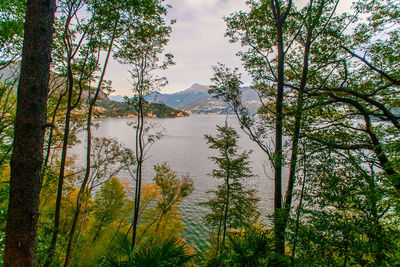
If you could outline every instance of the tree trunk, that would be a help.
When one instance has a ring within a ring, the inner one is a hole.
[[[67,109],[66,113],[64,130],[63,143],[61,155],[59,175],[58,182],[56,203],[54,219],[54,224],[52,238],[49,250],[47,259],[44,266],[48,267],[51,265],[53,256],[55,252],[58,237],[61,206],[65,173],[66,162],[70,129],[71,115],[73,110],[76,108],[80,101],[82,94],[82,86],[80,89],[78,96],[73,104],[74,77],[72,63],[73,59],[76,54],[72,50],[78,51],[80,44],[74,49],[71,45],[69,28],[74,14],[72,7],[68,14],[65,25],[64,34],[63,38],[67,53],[67,90],[68,94],[67,101]],[[80,71],[83,73],[85,68]],[[74,2],[72,6],[78,3]],[[82,64],[86,65],[86,61]]]
[[[115,37],[116,32],[117,22],[116,21],[112,38],[111,38],[103,68],[93,99],[90,99],[90,88],[89,91],[89,107],[87,121],[87,146],[86,169],[84,179],[80,188],[77,198],[76,204],[76,208],[69,236],[64,266],[67,267],[69,263],[71,257],[72,251],[72,247],[74,239],[75,231],[78,219],[80,214],[82,195],[83,195],[88,181],[90,176],[91,166],[91,147],[92,143],[91,124],[92,119],[93,109],[98,99],[104,77],[111,53]]]
[[[22,54],[21,71],[17,97],[17,109],[15,121],[13,150],[11,160],[11,167],[10,190],[6,232],[4,266],[33,266],[35,259],[36,228],[38,217],[39,198],[42,182],[41,173],[42,169],[44,136],[46,125],[47,100],[50,69],[52,36],[53,32],[54,14],[56,9],[55,0],[42,1],[36,0],[28,0],[24,30],[24,41]]]
[[[275,249],[276,254],[284,255],[284,233],[282,213],[282,176],[283,154],[283,102],[284,80],[284,55],[283,38],[282,25],[277,26],[278,54],[278,74],[277,93],[276,106],[275,145],[274,162],[275,182],[274,205],[274,211]]]
[[[138,220],[139,215],[140,203],[141,186],[142,174],[143,152],[143,130],[144,124],[143,126],[144,121],[143,106],[143,98],[142,94],[139,94],[138,120],[138,124],[136,134],[136,156],[137,162],[136,179],[135,194],[134,213],[134,217],[132,231],[132,250],[134,249],[136,240],[136,236]]]
[[[56,116],[62,100],[65,95],[66,95],[67,91],[66,89],[64,92],[61,92],[54,110],[54,112],[52,116],[52,119],[50,131],[47,143],[47,145],[45,157],[43,165],[43,170],[42,172],[44,176],[50,157],[51,149],[51,145],[53,137],[53,130],[56,120]]]
[[[297,208],[296,221],[294,234],[294,238],[292,247],[291,260],[291,267],[294,267],[295,252],[296,250],[297,240],[299,228],[301,211],[302,207],[302,204],[304,196],[306,179],[306,168],[304,165],[303,181],[301,190],[299,203]]]
[[[307,40],[305,44],[302,75],[298,94],[297,105],[295,113],[295,122],[292,140],[291,153],[290,166],[288,183],[286,192],[285,197],[284,207],[283,222],[283,228],[285,232],[290,214],[293,196],[293,192],[295,181],[297,169],[298,149],[299,144],[302,119],[304,100],[304,93],[307,82],[309,63],[309,57],[311,45],[311,33],[309,33]]]
[[[103,226],[104,220],[105,222],[105,217],[103,217],[98,228],[92,241],[93,244],[96,240]]]
[[[217,233],[216,243],[217,241],[216,247],[216,251],[215,255],[216,257],[219,253],[220,247],[220,237],[222,225],[224,211],[221,209],[221,215],[219,219],[219,223]]]
[[[228,150],[228,138],[227,136],[225,150],[225,155],[228,162],[227,170],[227,174],[225,178],[226,188],[226,194],[225,209],[224,213],[223,232],[222,247],[226,246],[225,245],[225,243],[227,224],[228,212],[229,208],[230,192],[230,175],[231,161],[229,157]],[[227,122],[225,123],[226,127],[227,127]]]
[[[277,65],[277,86],[276,103],[275,146],[275,150],[273,163],[275,175],[274,176],[275,185],[274,200],[274,221],[275,243],[275,252],[279,255],[285,255],[285,243],[282,205],[282,177],[283,155],[283,105],[284,83],[284,65],[285,61],[284,40],[284,25],[288,15],[292,7],[292,0],[289,0],[286,10],[282,7],[281,1],[275,0],[271,0],[271,8],[273,13],[276,28],[277,56],[278,60]]]
[[[71,105],[72,103],[73,81],[71,66],[71,64],[69,61],[68,74],[69,72],[68,85],[68,102],[65,123],[63,142],[60,165],[59,177],[58,182],[56,202],[54,221],[54,225],[52,237],[47,259],[45,263],[45,267],[50,267],[52,260],[56,247],[57,239],[59,230],[59,226],[61,206],[63,186],[64,180],[64,176],[66,161],[69,135],[70,131],[70,122],[72,109]]]

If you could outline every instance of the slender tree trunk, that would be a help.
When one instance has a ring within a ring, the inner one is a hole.
[[[347,266],[348,256],[348,241],[346,237],[344,241],[345,245],[345,249],[344,247],[345,251],[344,250],[345,255],[343,265],[343,267],[346,267]]]
[[[141,93],[139,94],[138,113],[138,124],[136,132],[136,154],[137,162],[136,179],[135,194],[134,213],[134,217],[132,231],[132,251],[135,246],[137,227],[140,205],[141,184],[142,176],[143,150],[143,126],[144,121],[143,106],[143,97]]]
[[[305,87],[307,82],[309,63],[309,56],[311,45],[311,34],[309,34],[306,41],[304,53],[303,64],[302,76],[299,89],[297,101],[297,105],[295,113],[295,122],[293,135],[292,139],[291,154],[289,176],[287,188],[285,196],[284,210],[283,219],[283,228],[285,232],[290,215],[291,207],[292,203],[293,193],[296,175],[298,152],[298,147],[299,143],[301,126],[304,101],[304,95]]]
[[[33,266],[35,259],[35,250],[36,232],[38,216],[39,198],[42,182],[43,147],[46,124],[47,101],[51,56],[51,48],[54,18],[56,7],[54,0],[45,1],[33,0],[28,0],[24,30],[24,39],[20,77],[17,99],[17,108],[15,121],[13,150],[11,158],[11,170],[9,202],[7,220],[5,245],[4,266]]]
[[[165,214],[165,210],[164,212],[163,210],[159,218],[158,222],[156,226],[155,233],[157,233],[162,220]]]
[[[306,179],[306,167],[304,167],[303,180],[301,191],[300,198],[297,210],[296,221],[295,229],[294,238],[292,249],[291,260],[291,267],[294,267],[295,251],[296,251],[297,239],[299,227],[300,219],[301,212],[304,195]]]
[[[275,252],[280,255],[284,255],[284,228],[282,214],[282,176],[283,154],[283,102],[284,80],[284,55],[283,38],[282,25],[279,25],[277,29],[278,43],[278,72],[277,95],[276,104],[275,147],[274,160],[275,184],[274,203],[275,245]]]
[[[219,254],[220,242],[220,237],[222,225],[223,218],[223,214],[224,214],[223,210],[221,210],[221,216],[220,216],[218,228],[217,233],[217,237],[216,252],[215,256],[217,256]]]
[[[59,229],[61,206],[65,173],[66,162],[70,129],[71,115],[73,110],[76,108],[80,101],[82,93],[82,88],[80,88],[79,95],[73,104],[74,77],[72,67],[72,61],[76,54],[76,52],[82,43],[80,42],[76,48],[71,43],[71,36],[69,36],[69,27],[71,22],[77,11],[72,7],[75,5],[80,4],[80,2],[72,2],[65,24],[63,40],[67,51],[67,90],[68,94],[67,99],[67,107],[64,130],[63,145],[61,155],[59,174],[55,211],[53,232],[50,246],[47,259],[44,266],[49,267],[52,262],[56,247]],[[80,73],[84,74],[84,66]],[[85,33],[81,38],[82,38],[87,34]],[[86,66],[86,60],[83,65]]]
[[[79,231],[78,229],[76,240],[78,241],[80,237],[83,226],[85,220],[88,204],[88,199],[87,199],[86,199],[82,214],[81,221],[80,220]],[[87,193],[87,198],[90,194],[90,192]]]
[[[229,207],[230,193],[230,189],[229,178],[226,180],[227,192],[225,207],[224,216],[223,233],[222,246],[226,245],[225,244],[226,235],[227,225],[227,220]]]
[[[97,88],[93,99],[90,99],[90,91],[89,94],[89,107],[87,121],[87,147],[86,168],[85,175],[79,191],[78,193],[75,212],[71,228],[69,235],[68,243],[64,265],[66,267],[68,266],[71,256],[76,226],[80,213],[82,197],[86,188],[86,186],[90,176],[91,166],[91,150],[92,142],[91,125],[93,110],[98,98],[104,78],[111,53],[116,33],[117,21],[114,27],[113,35],[110,42],[107,53],[103,68]]]
[[[101,229],[102,229],[105,218],[106,217],[103,217],[98,228],[92,241],[94,243],[96,240],[99,234]]]
[[[118,234],[123,223],[124,218],[125,220],[125,215],[120,221],[116,231],[115,230],[113,237],[109,240],[112,241],[108,244],[111,245],[111,243]]]
[[[155,217],[153,221],[149,224],[148,225],[143,231],[139,238],[138,237],[137,243],[141,243],[140,242],[142,238],[150,227],[156,223],[156,221],[160,218],[156,217]],[[160,221],[159,221],[156,227],[156,231],[157,231],[160,223]]]
[[[71,62],[68,62],[68,94],[67,107],[64,130],[63,144],[60,165],[59,177],[58,182],[56,202],[54,222],[53,233],[48,255],[47,259],[45,263],[45,267],[50,267],[52,260],[56,247],[59,229],[60,217],[61,206],[63,186],[64,180],[64,176],[66,161],[69,135],[70,131],[70,123],[72,108],[73,79],[72,75]]]
[[[227,176],[225,177],[226,189],[227,189],[226,196],[225,208],[224,215],[223,233],[222,246],[226,245],[225,244],[226,233],[227,225],[227,221],[230,198],[230,174],[231,162],[228,153],[228,140],[226,140],[226,145],[225,149],[226,157],[228,162],[227,171]]]
[[[50,159],[51,148],[51,144],[53,136],[53,129],[56,121],[56,117],[59,107],[64,96],[66,95],[67,91],[66,89],[65,92],[62,92],[59,97],[55,108],[52,116],[52,120],[51,124],[52,124],[50,129],[49,136],[47,143],[45,158],[43,165],[43,176],[45,173],[45,171],[48,165],[49,157]]]
[[[380,222],[380,217],[381,217],[378,213],[378,197],[376,189],[376,182],[373,176],[371,177],[365,176],[368,184],[370,198],[369,203],[370,201],[370,211],[372,215],[374,231],[368,231],[369,242],[373,244],[377,244],[377,249],[375,249],[373,254],[375,262],[375,266],[384,266],[383,262],[386,256],[384,252],[384,248],[383,241],[381,237],[382,229]]]
[[[274,221],[275,243],[275,252],[280,255],[285,255],[285,246],[284,227],[282,215],[283,215],[282,204],[282,177],[283,155],[283,105],[284,83],[284,65],[285,61],[284,40],[284,34],[283,32],[286,19],[292,7],[292,0],[289,0],[285,11],[283,8],[281,1],[276,0],[272,0],[271,5],[276,27],[277,56],[278,60],[277,65],[277,84],[276,105],[275,144],[274,163],[273,161],[275,175],[274,176],[275,183],[274,202]]]

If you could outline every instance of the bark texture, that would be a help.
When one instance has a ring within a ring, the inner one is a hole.
[[[39,196],[42,183],[41,173],[43,160],[43,147],[46,124],[47,101],[51,56],[51,51],[54,17],[56,7],[55,0],[28,0],[24,30],[24,41],[22,55],[21,70],[17,96],[17,109],[15,121],[15,127],[13,149],[11,160],[11,171],[9,203],[7,221],[5,247],[4,266],[34,266],[35,252],[36,229],[38,217]]]

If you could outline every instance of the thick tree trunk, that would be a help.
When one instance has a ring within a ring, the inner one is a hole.
[[[27,5],[24,33],[24,42],[23,47],[20,79],[18,89],[17,111],[15,121],[13,150],[11,160],[11,170],[9,203],[7,221],[5,247],[4,266],[33,266],[35,258],[36,229],[38,217],[39,197],[42,181],[41,170],[42,172],[44,135],[46,126],[47,99],[51,57],[51,51],[54,17],[56,7],[55,0],[42,1],[36,0],[28,0]]]

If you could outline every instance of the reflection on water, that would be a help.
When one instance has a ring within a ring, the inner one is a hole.
[[[183,235],[187,240],[194,243],[198,248],[207,244],[207,229],[200,218],[207,212],[207,207],[201,207],[196,204],[207,200],[206,192],[215,188],[219,182],[208,175],[215,165],[207,158],[216,152],[209,149],[203,137],[206,134],[216,135],[216,125],[224,125],[226,115],[193,115],[189,117],[168,119],[147,119],[164,129],[164,135],[162,139],[153,144],[147,155],[147,159],[144,163],[144,173],[143,178],[144,182],[150,182],[154,176],[153,165],[166,161],[172,169],[178,173],[188,175],[194,180],[195,191],[183,201],[180,207],[183,217],[185,228]],[[261,200],[259,206],[262,221],[267,222],[267,215],[273,210],[273,188],[272,173],[266,161],[266,155],[242,132],[236,119],[232,116],[228,120],[229,125],[234,127],[241,136],[239,143],[241,150],[254,150],[250,157],[252,167],[255,177],[249,182],[249,186],[256,189]],[[98,120],[99,126],[94,132],[95,137],[114,137],[127,147],[134,148],[134,129],[126,124],[135,119],[121,118],[110,118]],[[73,148],[72,153],[78,154],[79,161],[83,164],[84,160],[85,141],[78,146]],[[127,173],[120,173],[118,178],[125,179],[129,177]]]

